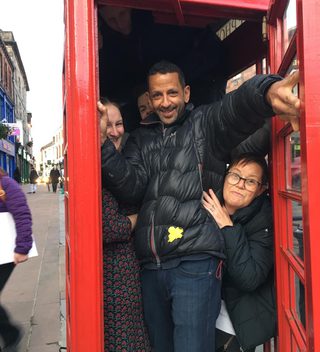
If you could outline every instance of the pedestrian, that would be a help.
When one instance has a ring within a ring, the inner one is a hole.
[[[13,176],[14,180],[18,183],[21,184],[21,175],[19,167],[17,166],[14,171]]]
[[[102,216],[103,230],[103,268],[104,296],[104,327],[105,351],[117,351],[150,352],[149,340],[143,317],[139,264],[135,253],[133,239],[133,231],[135,227],[137,218],[137,209],[133,207],[129,208],[118,202],[109,190],[104,189],[102,206],[103,212]],[[106,135],[102,135],[102,143],[107,136],[112,142],[117,150],[121,149],[123,140],[124,132],[123,120],[118,106],[108,101],[104,103],[109,117],[108,125],[106,129]]]
[[[50,186],[51,181],[50,177],[47,177],[46,175],[45,180],[47,187],[48,192],[50,192],[51,191]]]
[[[52,186],[52,189],[53,193],[56,193],[57,189],[57,186],[59,182],[60,177],[60,173],[58,169],[57,170],[56,165],[54,165],[50,172],[50,175],[49,175]]]
[[[30,187],[30,191],[27,193],[36,193],[37,187],[37,183],[38,177],[39,177],[37,172],[33,166],[31,166],[31,170],[29,176]]]
[[[271,202],[267,193],[267,179],[268,169],[265,159],[249,153],[240,155],[231,161],[225,176],[222,194],[216,195],[211,188],[208,193],[204,192],[204,206],[219,226],[225,242],[226,264],[225,262],[222,284],[222,301],[220,313],[216,323],[216,352],[254,352],[256,346],[263,344],[274,336],[276,332],[276,316],[274,282],[273,226]]]
[[[16,181],[12,179],[0,168],[0,216],[1,221],[5,221],[4,214],[9,212],[12,216],[16,226],[16,246],[12,255],[12,262],[8,263],[4,263],[0,265],[0,295],[4,288],[4,287],[16,265],[25,261],[28,259],[28,253],[32,246],[32,222],[31,213],[24,193]],[[11,320],[7,312],[4,307],[0,304],[0,334],[3,343],[1,352],[9,351],[13,352],[18,351],[17,346],[22,337],[22,332],[20,328],[11,322]],[[4,225],[0,224],[0,227],[3,231]],[[0,237],[0,244],[1,242],[1,235]],[[1,244],[3,247],[5,244]]]
[[[225,170],[225,159],[235,146],[263,125],[265,119],[277,113],[297,126],[300,100],[291,93],[298,80],[297,73],[285,79],[272,75],[258,75],[245,83],[235,91],[225,95],[221,101],[196,108],[189,104],[190,86],[186,85],[183,74],[176,65],[166,62],[160,62],[151,67],[148,78],[148,93],[155,112],[141,122],[142,127],[131,133],[122,156],[108,138],[101,147],[103,184],[119,199],[141,204],[135,232],[135,248],[142,267],[141,277],[145,317],[152,346],[158,352],[182,351],[199,352],[213,351],[215,346],[215,322],[220,310],[221,260],[225,258],[223,238],[220,229],[203,207],[201,202],[203,194],[202,174],[206,171],[212,173],[214,182],[210,185],[215,191],[221,187]],[[98,102],[98,108],[106,122],[108,118],[104,107]],[[209,165],[202,161],[207,159],[207,155],[211,156]]]

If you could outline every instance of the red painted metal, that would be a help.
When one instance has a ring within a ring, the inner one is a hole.
[[[97,87],[97,52],[95,4],[107,4],[153,11],[157,22],[164,23],[204,26],[213,21],[229,18],[250,19],[253,23],[242,26],[225,41],[225,45],[238,52],[230,62],[230,72],[236,73],[260,59],[267,50],[259,37],[261,33],[260,22],[268,8],[269,0],[248,0],[244,1],[230,0],[111,0],[65,0],[66,33],[64,78],[65,104],[65,141],[66,199],[67,325],[68,350],[72,352],[103,351],[102,270],[100,171],[100,161],[97,117],[96,113]],[[278,120],[273,123],[273,149],[271,158],[274,211],[276,260],[277,270],[276,274],[279,336],[274,350],[289,351],[291,343],[302,351],[320,351],[320,302],[317,298],[320,292],[320,257],[318,253],[320,226],[317,211],[317,204],[320,192],[318,178],[320,174],[320,164],[318,158],[320,147],[320,100],[319,96],[320,86],[318,59],[320,55],[319,36],[320,30],[315,13],[320,13],[320,3],[298,0],[298,30],[286,53],[283,53],[283,29],[282,18],[287,4],[286,0],[272,0],[269,13],[270,64],[272,72],[285,72],[297,48],[301,74],[300,95],[303,101],[301,123],[301,141],[302,195],[285,189],[285,149],[284,138],[292,131]],[[305,263],[295,256],[287,232],[293,229],[286,224],[291,215],[286,204],[292,200],[302,201],[304,234]],[[293,270],[306,286],[307,330],[303,329],[291,309],[293,301],[289,294],[292,290],[292,276]],[[243,46],[248,40],[249,29],[256,34],[256,42],[251,51]],[[309,26],[304,25],[307,17]],[[236,46],[237,42],[241,43],[241,48]]]
[[[320,73],[319,66],[320,48],[319,44],[320,40],[320,24],[316,14],[320,13],[320,1],[303,1],[299,0],[297,3],[298,49],[298,54],[300,65],[301,78],[300,89],[300,96],[303,102],[301,112],[301,139],[304,143],[301,153],[302,185],[303,212],[304,226],[305,269],[306,283],[306,316],[308,317],[306,329],[307,333],[307,347],[308,351],[320,351],[320,257],[319,253],[320,241],[319,203],[320,187],[319,177],[320,173],[319,153],[320,147]]]
[[[257,1],[253,0],[240,1],[234,0],[222,0],[218,1],[214,0],[175,0],[179,5],[182,11],[184,17],[189,15],[207,18],[207,17],[216,18],[234,18],[241,19],[260,20],[263,15],[266,14],[268,8],[269,2],[268,0],[261,0]],[[171,4],[172,0],[99,0],[99,4],[105,4],[122,7],[128,7],[166,13],[174,13],[175,11]],[[173,23],[177,25],[177,20]]]
[[[278,18],[279,18],[279,14],[283,14],[284,13],[287,6],[288,0],[271,0],[270,3],[271,3],[269,9],[268,13],[268,17],[267,19],[269,24],[271,24],[275,25]]]
[[[93,0],[65,0],[65,15],[66,31],[65,54],[65,119],[64,124],[66,128],[67,158],[66,172],[67,184],[67,220],[66,224],[67,278],[67,337],[68,351],[74,352],[103,351],[103,308],[101,216],[101,196],[99,191],[101,187],[100,172],[100,161],[98,131],[98,123],[96,107],[97,96],[96,63],[96,38],[95,9]]]
[[[285,76],[286,74],[287,69],[293,60],[295,55],[297,51],[296,46],[296,33],[295,33],[292,38],[288,47],[278,68],[278,70],[277,70],[280,75]]]
[[[279,351],[290,351],[297,347],[301,351],[320,351],[320,303],[318,298],[320,294],[320,257],[318,253],[320,224],[317,209],[319,202],[320,186],[318,179],[320,172],[319,156],[320,140],[320,78],[318,60],[320,53],[319,41],[320,25],[315,14],[320,12],[320,3],[297,0],[297,35],[292,39],[287,51],[283,52],[283,42],[286,38],[283,33],[283,14],[287,5],[287,1],[274,1],[269,12],[270,36],[270,59],[272,72],[280,71],[283,75],[287,70],[298,49],[300,76],[299,94],[302,102],[301,117],[301,131],[300,135],[301,151],[302,190],[300,194],[285,189],[285,152],[284,139],[292,130],[277,120],[273,125],[273,149],[272,158],[275,228],[278,318],[279,339],[278,344]],[[285,227],[285,223],[292,222],[289,204],[292,200],[302,201],[303,217],[304,262],[292,252],[292,226]],[[302,325],[296,312],[296,306],[294,280],[295,274],[305,286],[306,322],[306,330]]]
[[[185,21],[183,13],[180,2],[179,0],[171,0],[171,2],[175,11],[179,26],[180,25],[185,25]]]

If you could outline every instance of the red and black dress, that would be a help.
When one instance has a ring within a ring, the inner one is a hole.
[[[105,351],[142,352],[148,352],[151,350],[143,316],[140,277],[139,273],[140,269],[138,261],[135,254],[130,219],[126,216],[130,213],[120,207],[117,201],[109,191],[104,190],[102,207],[103,211],[102,219],[103,225],[103,236],[104,248],[103,252],[104,308],[104,329]]]

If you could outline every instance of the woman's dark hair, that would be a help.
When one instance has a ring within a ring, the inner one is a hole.
[[[8,175],[6,171],[0,167],[0,177],[3,176],[7,176]]]
[[[179,81],[181,85],[184,88],[186,86],[185,77],[183,73],[180,68],[176,65],[170,62],[163,60],[159,62],[158,62],[152,66],[149,70],[148,74],[148,78],[153,75],[158,74],[177,73],[178,75]]]
[[[241,164],[246,165],[251,163],[255,163],[259,165],[261,167],[262,171],[262,181],[261,181],[263,185],[267,185],[268,181],[268,166],[266,161],[264,157],[251,153],[244,153],[238,155],[232,159],[227,169],[227,173],[234,165]]]

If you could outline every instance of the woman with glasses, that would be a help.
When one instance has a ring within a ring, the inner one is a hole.
[[[275,333],[276,312],[275,305],[273,269],[274,260],[273,249],[272,209],[267,192],[267,175],[268,171],[265,159],[251,154],[243,154],[232,160],[225,176],[222,195],[216,194],[210,189],[208,193],[204,192],[203,205],[214,219],[222,232],[225,243],[225,249],[226,259],[222,284],[222,295],[221,310],[216,325],[216,351],[255,351],[255,347],[269,340]]]

